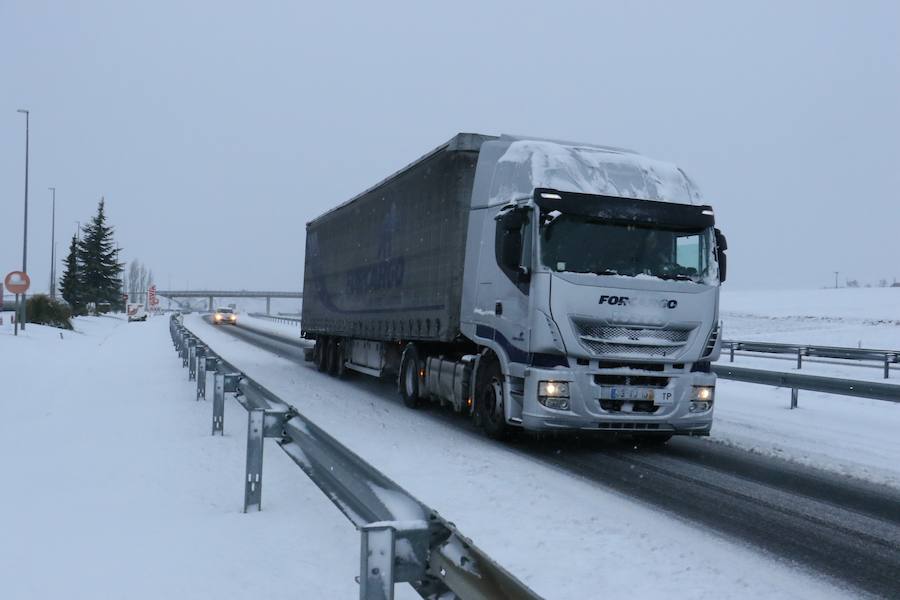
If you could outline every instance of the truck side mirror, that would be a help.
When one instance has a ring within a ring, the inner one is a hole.
[[[726,253],[727,247],[727,240],[724,234],[716,227],[715,234],[717,258],[720,284],[726,282],[727,266],[727,257]]]

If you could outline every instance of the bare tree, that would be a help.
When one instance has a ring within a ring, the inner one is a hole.
[[[136,259],[131,261],[128,269],[127,278],[127,291],[129,298],[132,302],[146,302],[148,288],[154,284],[152,271],[148,269],[139,261]]]

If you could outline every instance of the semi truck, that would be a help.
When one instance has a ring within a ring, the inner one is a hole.
[[[695,183],[678,167],[625,149],[520,136],[461,133],[386,179],[307,223],[301,333],[315,343],[310,356],[319,370],[341,377],[349,370],[395,381],[404,404],[412,408],[433,400],[472,417],[491,438],[503,438],[515,430],[542,431],[591,430],[627,436],[651,443],[667,441],[672,435],[708,435],[712,422],[716,378],[709,365],[720,356],[722,331],[718,318],[719,288],[726,276],[726,241]]]

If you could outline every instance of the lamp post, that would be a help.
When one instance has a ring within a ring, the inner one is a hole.
[[[51,242],[51,257],[50,280],[49,292],[51,299],[56,299],[56,274],[55,267],[56,263],[55,252],[56,245],[55,244],[55,195],[56,187],[48,187],[52,194],[52,207]]]
[[[18,109],[17,112],[24,114],[26,118],[26,133],[25,156],[25,180],[24,203],[23,247],[22,271],[27,273],[27,244],[28,222],[28,182],[29,158],[30,111],[23,109]],[[20,306],[21,318],[21,328],[24,332],[27,319],[27,311],[26,307],[25,294],[23,294],[22,302]]]

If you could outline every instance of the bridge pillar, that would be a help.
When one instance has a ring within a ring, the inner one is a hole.
[[[270,307],[271,297],[267,296],[266,299],[266,314],[269,315],[270,313]]]
[[[209,296],[208,301],[208,311],[213,311],[213,304],[214,300],[213,296]]]

